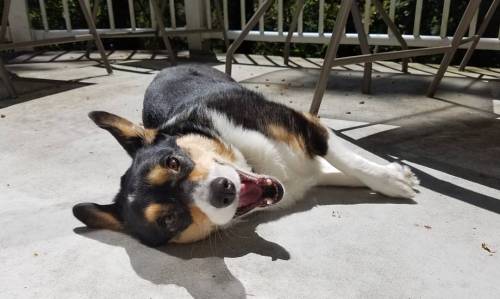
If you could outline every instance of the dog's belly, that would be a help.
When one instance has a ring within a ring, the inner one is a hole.
[[[306,191],[318,183],[319,178],[321,171],[321,165],[319,161],[306,155],[303,151],[297,150],[283,142],[271,139],[258,131],[245,129],[240,126],[235,125],[225,116],[219,113],[212,113],[212,119],[215,127],[224,141],[235,147],[241,152],[249,166],[252,167],[255,173],[263,174],[272,176],[278,179],[283,185],[285,189],[285,196],[277,206],[281,207],[292,204],[296,201],[301,199]]]

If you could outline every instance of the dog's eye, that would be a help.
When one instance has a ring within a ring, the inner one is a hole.
[[[174,157],[166,157],[164,160],[163,158],[161,162],[163,166],[175,171],[179,171],[180,167],[180,163],[178,159]]]

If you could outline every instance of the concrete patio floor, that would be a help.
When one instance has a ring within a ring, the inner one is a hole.
[[[139,122],[144,90],[160,68],[169,65],[161,55],[126,51],[112,53],[115,75],[107,76],[104,69],[75,52],[49,52],[36,55],[26,54],[11,61],[7,68],[22,78],[14,81],[22,95],[16,100],[0,99],[0,265],[0,298],[338,298],[500,298],[500,161],[500,70],[471,68],[464,74],[451,67],[434,100],[423,96],[437,66],[412,64],[409,74],[401,74],[397,63],[376,63],[371,96],[360,93],[362,73],[360,65],[334,69],[320,112],[321,116],[362,154],[381,161],[401,161],[412,167],[423,182],[415,201],[389,199],[364,189],[334,188],[315,188],[293,209],[256,214],[205,241],[189,245],[171,245],[160,248],[148,248],[124,234],[108,231],[88,231],[72,216],[71,207],[80,202],[109,203],[117,191],[120,177],[129,165],[129,158],[108,133],[96,127],[86,116],[90,110],[106,110]],[[248,88],[260,91],[269,98],[302,110],[308,110],[321,60],[293,59],[293,68],[285,68],[278,57],[237,56],[238,64],[234,65],[234,77]],[[223,62],[207,62],[223,70]],[[0,98],[6,91],[0,87]]]

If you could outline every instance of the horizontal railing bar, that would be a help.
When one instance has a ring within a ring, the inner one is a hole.
[[[100,29],[97,30],[101,37],[102,38],[119,38],[148,37],[156,36],[156,30],[149,28],[136,28],[136,30],[132,30],[132,28],[128,28],[124,29],[117,29],[113,31]],[[179,27],[175,29],[170,28],[166,28],[166,34],[169,36],[186,36],[192,34],[205,34],[206,37],[213,34],[218,34],[223,31],[222,29],[216,28],[209,30],[203,28],[199,29],[185,29],[185,27]],[[84,34],[88,33],[88,29],[77,29],[69,33],[65,30],[51,30],[51,34],[57,38],[66,38],[71,37],[76,34]],[[46,32],[42,30],[32,30],[33,34],[36,39],[41,39],[47,36]],[[215,38],[219,38],[219,35],[212,37]]]
[[[140,37],[144,37],[155,36],[155,31],[149,30],[150,31],[134,32],[109,33],[101,34],[101,38],[121,38]],[[192,29],[188,30],[174,30],[166,31],[166,36],[181,36],[193,34],[208,33],[222,32],[222,29],[213,29],[209,30],[203,29]]]
[[[10,43],[0,44],[0,50],[18,49],[25,48],[29,48],[41,46],[59,44],[77,42],[92,40],[93,36],[90,34],[82,34],[84,35],[69,36],[65,37],[51,38],[39,40],[22,42]]]
[[[402,35],[409,47],[445,46],[451,44],[451,37],[441,38],[438,36],[422,35],[418,37],[414,37],[413,35]],[[326,33],[322,35],[316,32],[305,32],[301,35],[294,33],[292,38],[292,42],[297,43],[307,43],[326,44],[330,41],[331,33]],[[277,32],[271,31],[265,31],[263,36],[259,31],[250,31],[250,32],[246,39],[250,41],[285,42],[285,36],[279,36]],[[369,34],[368,39],[369,45],[399,46],[398,41],[394,38],[390,38],[388,34]],[[479,43],[478,49],[500,50],[500,41],[496,38],[482,38]],[[347,33],[341,40],[341,44],[358,45],[359,41],[356,33]],[[228,31],[228,36],[230,39],[234,39],[242,32],[238,30]],[[207,38],[217,38],[217,36],[208,35]],[[462,45],[461,48],[466,48],[467,46]]]
[[[476,35],[471,36],[466,38],[463,38],[460,42],[461,45],[464,44],[471,42],[476,38],[479,36]]]

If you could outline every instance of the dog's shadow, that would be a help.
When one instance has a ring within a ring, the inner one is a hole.
[[[264,239],[256,233],[257,226],[264,223],[271,222],[290,214],[304,212],[318,205],[333,205],[373,203],[415,204],[413,200],[392,199],[379,195],[375,195],[367,189],[333,188],[320,187],[312,190],[307,194],[305,199],[288,209],[276,210],[269,212],[263,211],[250,215],[230,228],[214,234],[208,239],[196,243],[180,245],[172,244],[156,248],[150,248],[123,234],[104,230],[91,230],[83,227],[75,228],[75,233],[110,245],[123,247],[128,254],[133,269],[140,277],[156,284],[173,284],[183,287],[195,298],[246,298],[246,292],[242,283],[229,270],[225,263],[224,258],[238,258],[252,253],[273,260],[290,260],[290,253],[280,245]]]

